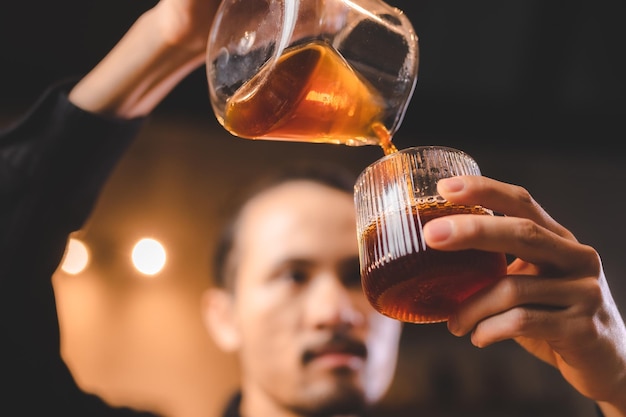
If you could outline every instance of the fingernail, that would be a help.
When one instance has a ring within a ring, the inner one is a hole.
[[[452,233],[452,226],[449,220],[443,219],[435,219],[430,221],[425,225],[424,232],[426,240],[432,242],[440,242],[444,241],[448,239]]]
[[[455,177],[451,177],[449,178],[444,178],[439,181],[438,186],[442,187],[443,191],[452,192],[458,192],[463,190],[464,186],[464,182],[461,178]]]

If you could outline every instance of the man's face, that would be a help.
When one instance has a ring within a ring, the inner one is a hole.
[[[363,295],[360,280],[353,197],[348,193],[309,181],[292,181],[266,191],[248,203],[242,215],[235,246],[236,273],[233,306],[239,341],[238,347],[243,377],[244,409],[254,410],[256,414],[265,407],[285,408],[300,414],[332,414],[352,412],[367,404],[380,398],[388,386],[394,372],[401,324],[375,312]]]

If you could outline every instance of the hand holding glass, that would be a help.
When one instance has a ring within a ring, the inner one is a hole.
[[[439,179],[459,175],[481,175],[477,164],[467,153],[447,147],[424,146],[404,149],[383,157],[366,168],[357,179],[354,196],[357,216],[357,229],[363,289],[371,304],[382,314],[405,322],[426,323],[446,321],[460,303],[479,290],[505,276],[507,267],[505,254],[478,250],[440,251],[427,247],[422,234],[423,226],[432,219],[451,214],[493,215],[492,211],[483,207],[452,204],[439,195],[436,187]]]

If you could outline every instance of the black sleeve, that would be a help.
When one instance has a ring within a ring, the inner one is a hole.
[[[84,393],[79,389],[60,355],[58,317],[51,278],[62,257],[69,234],[80,228],[89,216],[101,189],[119,160],[142,126],[143,119],[125,120],[104,117],[83,111],[70,103],[66,94],[74,83],[66,82],[51,87],[25,116],[0,132],[0,332],[2,336],[0,362],[1,401],[3,409],[10,410],[12,416],[56,415],[68,417],[81,416],[138,416],[131,409],[109,407],[98,397]]]

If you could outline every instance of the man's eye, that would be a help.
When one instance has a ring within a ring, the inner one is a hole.
[[[308,278],[308,274],[306,271],[302,270],[289,270],[291,271],[286,271],[286,276],[292,281],[296,283],[302,283],[306,282]]]
[[[347,287],[356,288],[361,288],[361,277],[359,265],[351,265],[342,271],[342,280]]]

